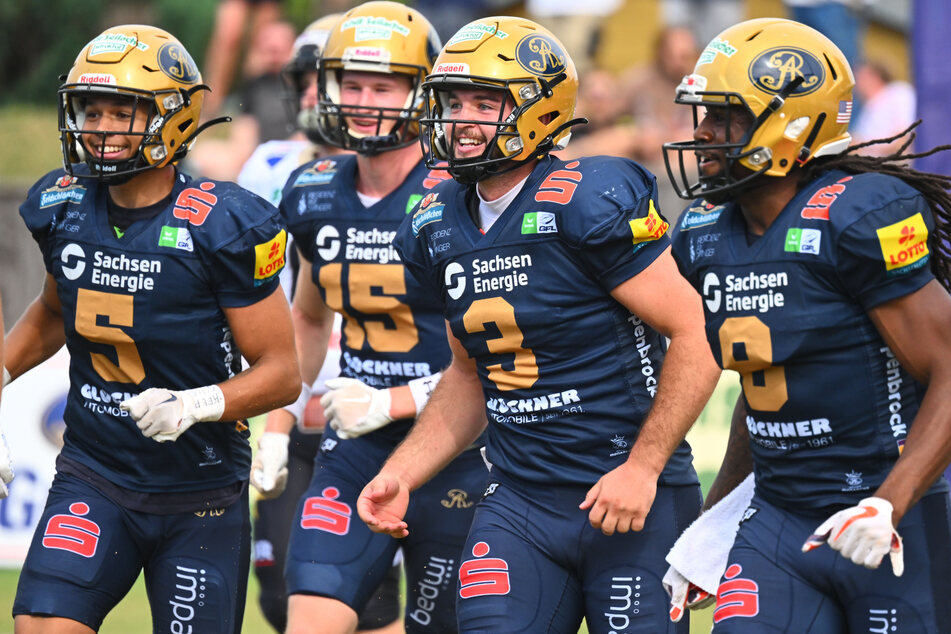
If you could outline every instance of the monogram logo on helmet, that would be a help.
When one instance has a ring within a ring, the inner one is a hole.
[[[200,77],[198,68],[187,51],[180,45],[176,43],[166,43],[159,49],[158,58],[159,66],[163,73],[176,81],[186,84],[196,83]]]
[[[567,56],[559,44],[546,35],[537,35],[533,34],[525,37],[519,42],[516,48],[516,59],[520,66],[531,74],[544,77],[552,77],[564,71],[567,63]]]
[[[749,78],[757,88],[769,93],[777,93],[790,82],[800,77],[804,80],[791,94],[792,97],[808,95],[818,89],[823,83],[825,76],[825,69],[817,57],[804,49],[783,47],[767,50],[756,57],[749,68]]]

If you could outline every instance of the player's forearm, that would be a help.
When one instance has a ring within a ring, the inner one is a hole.
[[[301,381],[298,369],[292,354],[281,354],[278,348],[271,353],[266,354],[255,361],[248,369],[220,385],[226,405],[221,420],[236,420],[249,418],[284,406],[295,401],[301,390]]]
[[[887,500],[894,506],[893,518],[895,526],[912,506],[926,493],[929,488],[942,474],[951,460],[951,369],[944,367],[932,374],[924,398],[912,423],[901,455],[889,474],[874,495]]]
[[[310,385],[316,380],[325,361],[329,343],[333,328],[333,313],[329,310],[324,314],[310,315],[300,310],[298,306],[292,304],[291,313],[295,336],[295,343],[302,381]]]
[[[702,327],[673,333],[658,382],[658,389],[651,409],[645,418],[629,459],[639,466],[659,475],[667,461],[682,441],[709,399],[721,373],[709,350]]]
[[[727,495],[743,481],[752,470],[753,466],[749,435],[745,420],[746,411],[742,395],[739,396],[732,415],[730,431],[726,451],[720,469],[705,498],[703,507],[706,511]]]
[[[61,314],[45,302],[42,295],[32,302],[7,335],[3,352],[3,363],[14,379],[51,357],[65,344],[65,334]]]
[[[416,489],[430,479],[458,455],[473,443],[486,427],[482,389],[477,376],[452,365],[444,373],[425,407],[408,435],[383,466],[381,471],[395,475],[412,489]]]

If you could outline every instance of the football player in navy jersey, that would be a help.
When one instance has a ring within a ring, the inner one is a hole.
[[[280,207],[303,260],[292,309],[304,383],[312,382],[323,362],[334,313],[342,314],[340,377],[326,382],[331,391],[321,399],[328,422],[316,460],[314,476],[298,507],[285,566],[288,595],[288,632],[353,632],[358,614],[390,568],[398,547],[403,547],[407,580],[405,627],[408,632],[455,632],[455,575],[477,497],[483,492],[486,470],[476,446],[446,468],[429,487],[412,513],[428,528],[401,543],[371,532],[356,516],[357,495],[404,436],[450,357],[438,303],[404,267],[390,242],[410,209],[446,176],[441,172],[432,173],[422,162],[417,121],[422,109],[420,86],[440,48],[436,32],[421,13],[394,2],[368,2],[348,11],[331,31],[319,62],[317,115],[320,134],[330,144],[356,153],[310,161],[289,176]],[[262,441],[272,447],[288,443],[286,434],[305,403],[303,396],[296,407],[271,413]],[[260,489],[267,495],[281,487],[270,474],[282,466],[285,454],[261,452]]]
[[[741,375],[742,400],[732,428],[730,446],[710,497],[717,499],[753,470],[756,489],[725,564],[714,615],[714,632],[951,632],[951,524],[947,482],[940,476],[951,458],[951,303],[949,292],[950,178],[914,172],[902,163],[913,156],[862,157],[860,145],[850,147],[849,125],[854,80],[846,58],[824,35],[796,22],[770,18],[743,22],[722,32],[709,44],[677,91],[676,102],[695,108],[694,140],[665,145],[671,177],[685,198],[700,197],[685,211],[674,238],[674,255],[683,274],[702,293],[709,343],[717,362]],[[685,158],[696,156],[699,179],[686,180]]]
[[[64,415],[66,430],[54,482],[20,577],[13,610],[17,632],[94,632],[144,570],[155,631],[239,632],[241,627],[250,555],[250,523],[247,490],[251,453],[244,419],[293,401],[300,390],[291,319],[277,276],[283,266],[286,232],[275,208],[233,184],[193,179],[176,169],[198,132],[204,86],[196,66],[181,43],[161,29],[140,24],[109,28],[82,49],[59,92],[59,117],[65,168],[46,175],[32,187],[19,211],[41,250],[48,271],[43,290],[8,334],[5,364],[13,380],[66,345],[70,355],[70,390]],[[241,372],[242,355],[250,367]]]
[[[697,516],[701,494],[685,436],[720,376],[704,344],[700,298],[677,273],[657,200],[655,177],[631,160],[597,156],[566,162],[548,154],[568,141],[578,84],[575,66],[557,39],[533,21],[496,16],[467,24],[448,41],[425,84],[430,110],[424,119],[430,166],[444,160],[453,179],[434,187],[400,229],[395,242],[405,264],[429,284],[429,293],[442,304],[453,360],[411,433],[361,495],[358,511],[373,529],[400,537],[428,528],[406,515],[419,487],[487,428],[487,460],[492,464],[489,485],[476,513],[459,570],[459,624],[462,632],[576,632],[584,617],[589,631],[687,631],[687,624],[667,623],[663,556],[679,532]]]
[[[259,446],[252,470],[267,462],[277,467],[281,461],[268,461],[262,455],[277,450],[282,456],[286,446],[287,460],[287,485],[280,495],[260,495],[256,501],[253,525],[254,572],[258,579],[259,601],[263,615],[277,632],[284,632],[287,624],[287,595],[284,580],[284,566],[291,529],[296,517],[298,501],[305,492],[313,474],[314,458],[318,450],[325,421],[318,400],[326,392],[325,381],[339,374],[339,347],[331,345],[315,382],[308,410],[312,415],[304,415],[290,431],[289,442],[271,436]],[[331,14],[318,19],[306,27],[295,42],[291,58],[282,72],[290,118],[298,129],[290,139],[265,142],[259,146],[242,168],[236,183],[278,206],[288,177],[299,166],[316,158],[340,152],[338,148],[325,146],[317,128],[317,64],[330,32],[342,14]],[[366,606],[359,613],[358,632],[376,631],[387,624],[397,631],[401,631],[400,580],[402,566],[396,563]],[[288,264],[281,273],[281,283],[286,295],[291,299],[300,259],[288,235]],[[335,325],[333,338],[339,341],[339,329]]]

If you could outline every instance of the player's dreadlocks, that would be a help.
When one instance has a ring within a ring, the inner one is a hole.
[[[918,120],[903,131],[889,138],[877,139],[849,146],[842,154],[820,158],[809,163],[805,169],[803,182],[810,182],[822,171],[835,169],[854,174],[874,172],[898,177],[919,191],[930,204],[935,220],[935,225],[931,265],[934,275],[945,288],[951,291],[951,193],[951,176],[917,171],[903,164],[910,160],[929,156],[940,151],[951,150],[951,145],[942,145],[921,153],[905,153],[917,136],[913,131],[922,121]],[[880,157],[856,154],[857,151],[872,145],[889,143],[906,136],[908,137],[897,151],[891,155]]]

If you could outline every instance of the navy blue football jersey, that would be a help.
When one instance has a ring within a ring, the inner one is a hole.
[[[158,443],[142,434],[128,414],[119,408],[120,402],[151,387],[179,390],[220,383],[240,371],[240,357],[222,308],[249,306],[273,293],[283,264],[286,232],[274,207],[231,183],[194,179],[177,172],[170,204],[155,217],[132,224],[119,239],[107,217],[107,188],[92,179],[76,179],[57,169],[36,182],[19,211],[41,249],[47,270],[56,279],[70,358],[70,387],[64,417],[66,425],[62,455],[86,466],[113,483],[130,490],[153,493],[210,490],[247,479],[251,454],[245,426],[237,421],[195,425],[175,442]]]
[[[634,162],[608,157],[593,157],[567,163],[549,156],[539,162],[516,197],[485,235],[467,211],[467,188],[451,180],[441,184],[423,199],[409,222],[404,223],[395,242],[406,263],[429,282],[432,292],[441,300],[452,331],[478,365],[489,420],[488,457],[503,473],[529,482],[591,484],[626,460],[643,418],[652,405],[667,341],[608,295],[611,290],[648,267],[669,245],[666,222],[656,209],[656,185],[652,176]],[[665,484],[696,483],[688,444],[682,443],[660,479]]]
[[[929,266],[933,219],[926,199],[900,179],[876,174],[849,175],[835,171],[823,174],[796,195],[760,238],[749,237],[739,207],[696,202],[684,212],[674,237],[674,255],[682,272],[703,296],[707,336],[714,355],[721,366],[741,373],[758,490],[770,503],[793,509],[851,506],[876,491],[898,457],[925,390],[901,366],[866,314],[870,308],[920,289],[933,278]]]
[[[398,227],[416,203],[437,183],[446,178],[444,171],[431,173],[421,161],[395,191],[369,207],[365,207],[356,193],[356,156],[340,155],[307,163],[292,173],[286,185],[280,206],[281,212],[296,245],[305,258],[312,263],[311,274],[327,306],[342,315],[340,368],[342,376],[354,378],[376,388],[404,385],[410,380],[439,372],[449,363],[450,354],[439,303],[404,266],[392,243]],[[380,433],[402,439],[410,420],[381,429]]]

